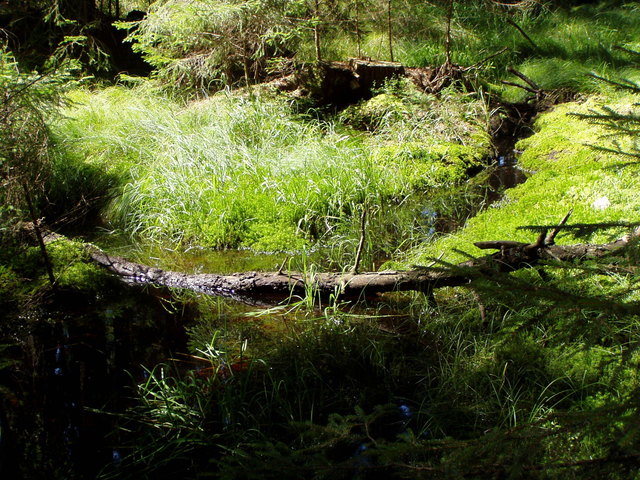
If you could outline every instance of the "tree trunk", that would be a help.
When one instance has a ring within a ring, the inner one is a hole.
[[[317,62],[320,62],[322,60],[320,43],[320,0],[315,0],[315,10],[314,14],[315,18],[314,27],[314,42],[316,58]]]
[[[31,220],[33,224],[33,229],[45,266],[49,281],[52,287],[55,287],[55,277],[53,271],[52,263],[51,263],[39,223],[29,188],[24,182],[21,184]]]
[[[111,256],[92,246],[88,248],[93,261],[133,283],[151,284],[188,289],[213,295],[225,296],[243,300],[248,299],[275,300],[295,296],[304,297],[310,290],[325,298],[332,295],[350,299],[373,297],[381,293],[397,291],[420,291],[428,294],[437,288],[468,285],[473,279],[494,276],[498,273],[532,267],[540,261],[578,261],[601,258],[618,253],[629,245],[631,239],[640,237],[640,228],[632,235],[628,235],[614,242],[599,245],[585,244],[562,246],[552,244],[557,230],[545,238],[543,234],[536,242],[531,244],[507,241],[479,242],[474,245],[484,249],[497,249],[497,253],[467,261],[451,267],[418,267],[409,271],[389,271],[360,273],[316,273],[311,275],[300,272],[245,272],[226,275],[208,274],[190,274],[168,271],[128,261],[119,257]]]
[[[393,42],[392,19],[392,0],[388,0],[387,11],[388,36],[389,47],[390,61],[394,62]]]
[[[357,44],[357,57],[360,58],[362,57],[361,44],[360,17],[359,0],[355,0],[355,29]]]
[[[445,64],[449,69],[452,65],[451,54],[451,29],[453,14],[454,0],[449,0],[449,4],[447,14],[447,24],[445,38]]]

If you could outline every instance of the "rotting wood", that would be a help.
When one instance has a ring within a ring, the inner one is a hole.
[[[405,75],[405,68],[402,64],[395,62],[375,61],[370,59],[352,58],[349,61],[349,66],[353,71],[361,87],[369,91],[376,87],[381,87],[387,79],[397,77],[401,77]]]
[[[164,270],[126,260],[120,257],[110,255],[93,246],[87,247],[92,260],[117,275],[132,282],[187,289],[214,295],[242,298],[258,298],[281,299],[291,296],[304,296],[310,287],[322,297],[339,294],[348,299],[374,297],[382,293],[397,291],[420,291],[428,294],[437,288],[468,285],[474,278],[489,277],[500,272],[508,272],[531,267],[542,261],[576,261],[601,258],[619,253],[635,238],[640,237],[640,227],[635,232],[613,242],[605,244],[558,245],[545,243],[542,234],[533,244],[505,241],[475,243],[480,248],[490,248],[498,251],[490,255],[469,260],[450,267],[420,267],[407,271],[389,271],[358,273],[315,273],[311,275],[300,272],[244,272],[225,275],[211,274],[189,274]]]

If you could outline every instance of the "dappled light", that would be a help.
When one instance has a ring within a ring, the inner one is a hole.
[[[0,478],[95,479],[402,479],[636,479],[640,461],[639,396],[640,127],[640,3],[618,1],[376,0],[38,0],[0,4]]]

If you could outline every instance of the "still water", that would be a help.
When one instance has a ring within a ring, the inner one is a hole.
[[[88,295],[70,291],[59,291],[14,315],[1,314],[0,331],[0,391],[2,398],[0,417],[0,478],[84,479],[96,477],[104,466],[117,467],[125,454],[117,425],[126,409],[135,403],[135,388],[155,366],[174,358],[184,358],[189,350],[189,332],[209,328],[201,320],[202,310],[193,309],[188,300],[178,298],[166,290],[143,286],[113,284],[99,294]],[[329,248],[320,246],[303,253],[258,253],[247,250],[213,251],[199,248],[173,249],[157,246],[146,246],[102,232],[89,239],[113,254],[161,268],[192,273],[228,273],[253,270],[273,271],[283,267],[300,270],[311,263],[327,270],[340,266],[341,258],[351,256],[356,237],[337,254]],[[515,165],[506,162],[496,166],[479,187],[474,187],[466,202],[452,208],[454,194],[436,200],[417,197],[402,201],[403,214],[395,217],[408,219],[414,237],[424,240],[440,233],[453,231],[478,210],[500,198],[502,191],[524,181],[526,177]],[[248,329],[277,330],[287,328],[285,315],[273,320],[250,307],[226,301],[210,304],[208,315],[219,323],[241,323]],[[370,220],[369,237],[380,239],[386,235],[388,244],[403,244],[383,210]],[[374,269],[393,254],[393,247],[376,249],[371,241],[367,268]],[[397,211],[397,205],[389,205],[389,210]]]

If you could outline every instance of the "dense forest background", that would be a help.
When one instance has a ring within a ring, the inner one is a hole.
[[[640,3],[631,1],[363,0],[12,0],[0,2],[0,470],[2,478],[280,478],[640,478],[638,237],[640,203],[638,166]],[[182,274],[268,272],[302,279],[303,290],[258,295],[250,289],[209,296],[196,288],[167,288],[158,280],[166,270]],[[354,299],[339,285],[328,295],[317,284],[326,272],[400,274],[456,279],[378,295],[362,289]],[[95,264],[99,255],[145,264],[124,280]]]

